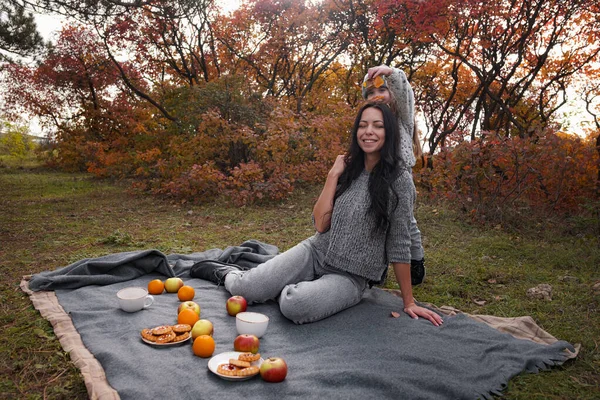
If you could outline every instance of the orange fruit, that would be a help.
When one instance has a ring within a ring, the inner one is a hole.
[[[148,290],[149,294],[155,295],[159,295],[163,293],[164,289],[164,284],[160,279],[156,279],[151,281],[148,283]]]
[[[199,320],[199,315],[192,309],[187,308],[178,313],[177,322],[179,324],[187,324],[193,327],[195,323]]]
[[[211,357],[215,349],[215,341],[211,336],[207,335],[200,335],[194,340],[193,345],[193,351],[194,355],[204,358]]]
[[[185,285],[178,290],[177,294],[180,301],[189,301],[193,299],[195,295],[195,291],[193,287]]]

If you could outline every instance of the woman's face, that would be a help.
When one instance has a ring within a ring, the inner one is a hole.
[[[359,147],[367,154],[372,154],[379,153],[385,142],[385,130],[382,111],[373,107],[363,110],[357,132],[357,139]]]
[[[389,104],[391,100],[391,96],[389,90],[385,87],[380,87],[378,88],[374,88],[370,89],[367,93],[367,100],[374,101],[376,101],[384,103]]]

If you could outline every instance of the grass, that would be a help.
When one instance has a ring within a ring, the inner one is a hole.
[[[314,233],[309,216],[319,188],[300,190],[289,200],[276,204],[240,208],[224,204],[195,205],[178,203],[152,197],[131,195],[124,186],[96,180],[85,174],[68,174],[44,170],[32,164],[21,164],[16,167],[5,161],[0,166],[0,271],[3,277],[0,287],[0,398],[55,398],[86,399],[87,393],[81,376],[59,344],[49,323],[41,317],[18,287],[23,275],[55,269],[83,258],[130,250],[155,248],[167,253],[186,253],[239,244],[250,237],[273,244],[284,250]],[[598,315],[600,293],[591,287],[600,280],[600,252],[597,236],[549,226],[533,227],[523,232],[507,232],[501,229],[472,226],[464,222],[462,217],[445,208],[421,203],[416,213],[424,239],[428,272],[426,283],[415,288],[416,299],[439,305],[449,305],[470,313],[490,314],[508,317],[530,315],[545,329],[558,338],[583,345],[578,358],[548,372],[520,375],[511,381],[505,393],[506,399],[594,399],[600,397],[600,325]],[[552,301],[532,300],[526,296],[527,289],[540,283],[550,283],[553,288]],[[564,275],[577,278],[563,280]]]

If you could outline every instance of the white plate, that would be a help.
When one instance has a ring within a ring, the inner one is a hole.
[[[142,341],[150,345],[155,346],[173,346],[188,342],[191,338],[191,334],[187,339],[177,342],[159,343],[153,342],[141,337]]]
[[[230,352],[225,352],[214,356],[209,360],[208,365],[209,370],[221,378],[226,380],[235,381],[240,381],[250,379],[257,375],[247,376],[229,376],[220,374],[217,370],[219,365],[224,364],[228,364],[230,359],[237,359],[240,354],[244,354],[241,352],[237,352],[234,351]],[[260,366],[264,360],[261,357],[260,359],[251,363],[251,365],[260,367]]]

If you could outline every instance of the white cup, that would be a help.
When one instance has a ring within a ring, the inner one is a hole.
[[[148,294],[148,292],[145,288],[139,287],[129,287],[120,290],[117,294],[118,299],[119,303],[121,309],[127,312],[135,312],[143,309],[148,307],[152,304],[154,300],[153,296]]]

